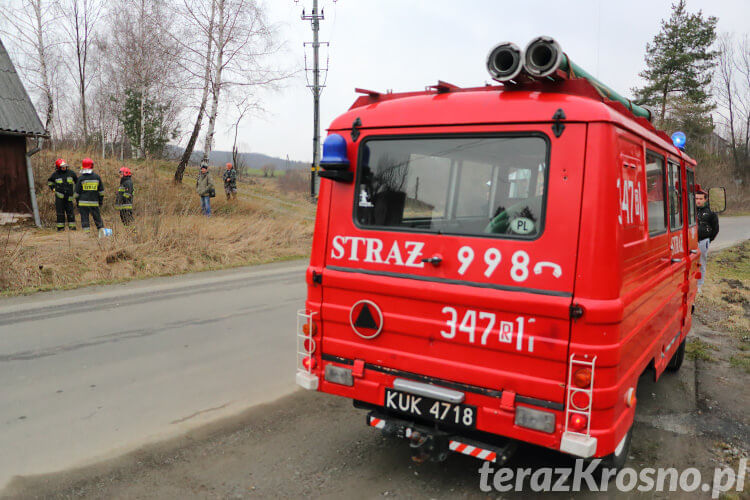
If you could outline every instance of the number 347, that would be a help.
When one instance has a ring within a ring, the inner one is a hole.
[[[449,330],[440,330],[441,336],[446,339],[454,339],[458,331],[466,333],[470,344],[476,344],[478,339],[480,345],[487,345],[488,340],[493,331],[498,335],[498,342],[511,344],[514,333],[516,338],[516,349],[521,351],[523,345],[525,324],[528,320],[529,324],[535,322],[534,318],[528,319],[519,315],[515,320],[515,324],[510,322],[502,321],[496,330],[495,326],[498,322],[495,314],[483,311],[467,310],[459,325],[458,318],[458,312],[454,307],[444,306],[441,312],[449,316],[445,323]],[[529,351],[533,353],[533,337],[529,337]],[[483,326],[478,323],[486,321]]]

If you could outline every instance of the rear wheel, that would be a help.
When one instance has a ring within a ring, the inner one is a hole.
[[[598,475],[600,480],[605,469],[611,469],[616,472],[624,467],[627,461],[630,449],[631,441],[633,430],[632,424],[630,428],[622,439],[612,454],[601,458],[601,462],[597,470]],[[612,480],[616,475],[616,473],[608,474],[608,480]]]
[[[666,371],[672,372],[676,372],[679,370],[683,363],[685,355],[686,343],[686,339],[684,339],[673,356],[669,363],[666,367]]]

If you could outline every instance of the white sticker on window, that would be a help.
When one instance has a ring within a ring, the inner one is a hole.
[[[517,217],[512,219],[510,223],[510,228],[513,233],[525,235],[532,233],[535,229],[534,221],[528,218],[524,217]]]
[[[370,202],[368,195],[364,186],[362,186],[360,192],[359,203],[359,207],[368,208],[375,206]]]

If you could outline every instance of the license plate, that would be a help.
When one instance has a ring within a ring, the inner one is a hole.
[[[467,428],[474,428],[476,424],[476,407],[467,405],[451,403],[423,396],[406,393],[392,389],[386,387],[384,407],[387,409],[443,423],[461,426]]]

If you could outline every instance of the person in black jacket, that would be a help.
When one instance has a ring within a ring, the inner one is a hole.
[[[55,163],[56,171],[48,178],[48,185],[55,195],[55,206],[57,219],[56,226],[58,231],[64,231],[67,218],[67,223],[70,230],[76,230],[76,226],[73,201],[74,192],[77,181],[77,177],[75,173],[68,169],[68,165],[63,159],[59,158]]]
[[[133,210],[133,199],[134,187],[132,179],[132,173],[129,168],[124,166],[119,169],[120,179],[120,185],[118,189],[115,205],[115,208],[119,211],[121,220],[124,226],[127,226],[134,221]]]
[[[707,255],[710,243],[715,239],[719,232],[719,223],[717,214],[711,211],[707,203],[707,193],[703,190],[699,188],[696,192],[697,218],[698,224],[698,237],[700,253],[701,276],[698,282],[698,291],[700,292],[706,275]]]
[[[103,203],[104,191],[104,186],[101,179],[97,174],[93,173],[94,162],[89,158],[85,158],[82,162],[82,167],[81,174],[76,185],[74,197],[76,199],[81,217],[81,225],[84,232],[90,232],[89,219],[89,214],[93,219],[98,230],[104,226],[100,214],[100,207]]]

